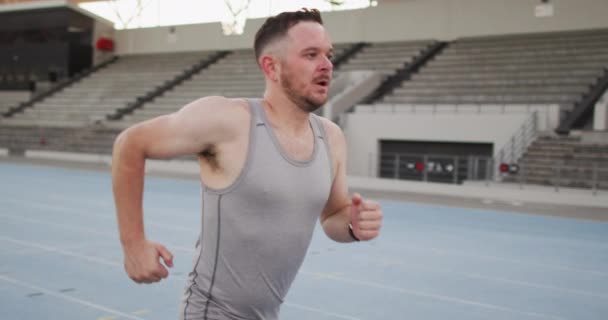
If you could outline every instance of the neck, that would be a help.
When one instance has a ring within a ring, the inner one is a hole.
[[[291,132],[295,134],[309,129],[309,121],[310,113],[303,110],[299,107],[284,94],[274,94],[268,90],[264,93],[264,101],[263,106],[270,121],[273,127]]]

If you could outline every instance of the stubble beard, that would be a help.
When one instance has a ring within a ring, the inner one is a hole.
[[[291,73],[285,72],[280,74],[281,85],[288,98],[302,110],[311,113],[315,111],[321,107],[326,101],[317,101],[312,98],[299,93],[295,89],[291,80]]]

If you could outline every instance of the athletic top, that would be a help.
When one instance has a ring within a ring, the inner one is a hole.
[[[269,123],[260,100],[249,100],[252,118],[246,161],[240,174],[233,184],[223,189],[213,189],[202,185],[202,229],[196,248],[193,270],[188,276],[180,310],[180,320],[278,319],[279,309],[302,263],[311,240],[314,228],[329,196],[332,180],[332,169],[326,135],[320,118],[310,113],[310,124],[314,134],[314,150],[310,159],[306,161],[293,160],[284,152]]]

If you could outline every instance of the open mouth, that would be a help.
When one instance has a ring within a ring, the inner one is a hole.
[[[330,82],[329,80],[325,79],[321,79],[316,81],[315,80],[315,84],[316,84],[323,87],[328,87]]]

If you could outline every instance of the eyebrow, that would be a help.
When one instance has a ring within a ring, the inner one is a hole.
[[[308,47],[303,49],[302,48],[301,52],[312,51],[324,51],[321,48],[317,47]],[[333,46],[329,49],[329,53],[334,53],[334,49]]]

